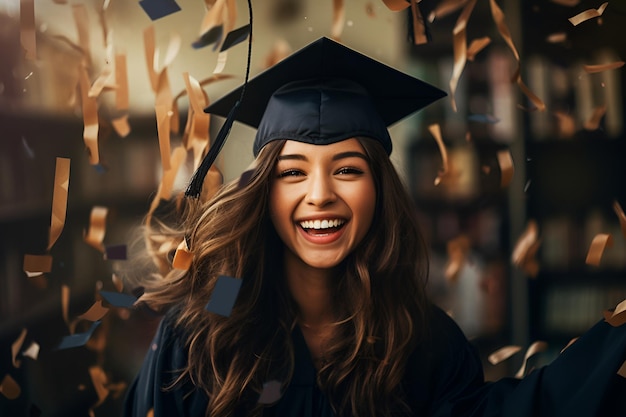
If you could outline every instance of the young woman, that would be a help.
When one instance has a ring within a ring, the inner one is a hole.
[[[239,119],[259,128],[254,145],[255,167],[240,179],[224,186],[205,205],[189,199],[178,239],[186,238],[194,259],[186,272],[172,268],[160,279],[148,284],[141,301],[165,314],[140,372],[127,394],[125,416],[307,416],[594,416],[626,408],[624,384],[617,372],[626,359],[626,329],[600,322],[548,366],[534,371],[524,378],[484,383],[480,359],[455,323],[427,299],[425,287],[429,262],[410,199],[389,158],[392,146],[386,126],[442,96],[438,90],[324,38],[250,81]],[[241,287],[231,312],[218,314],[206,306],[227,293],[216,294],[225,277],[234,277]],[[236,91],[208,109],[229,108],[240,93]]]

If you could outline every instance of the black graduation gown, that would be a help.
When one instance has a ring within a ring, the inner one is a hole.
[[[616,373],[626,359],[626,326],[614,327],[601,320],[547,366],[534,370],[523,379],[506,378],[493,382],[484,382],[482,365],[477,354],[454,321],[438,308],[432,314],[431,333],[428,344],[423,344],[410,356],[403,384],[414,416],[445,417],[543,417],[567,417],[626,416],[626,380]],[[189,384],[173,390],[164,390],[187,360],[182,337],[166,317],[160,325],[141,369],[126,395],[123,417],[145,417],[150,410],[154,410],[154,417],[204,417],[208,398],[200,391]],[[317,387],[315,369],[302,334],[296,326],[292,335],[295,353],[295,367],[292,381],[278,402],[264,411],[264,416],[307,417],[330,417],[334,415],[326,398]]]

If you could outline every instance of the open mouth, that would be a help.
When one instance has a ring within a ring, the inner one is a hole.
[[[299,222],[300,227],[308,234],[317,236],[321,236],[331,234],[336,232],[342,228],[346,222],[344,219],[325,219],[321,220],[308,220]]]

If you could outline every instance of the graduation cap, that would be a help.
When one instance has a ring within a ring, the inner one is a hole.
[[[204,112],[227,117],[226,125],[231,124],[233,119],[257,129],[253,149],[255,157],[270,140],[285,139],[321,145],[333,143],[353,137],[364,136],[378,140],[389,154],[393,148],[387,127],[445,96],[445,92],[427,83],[371,58],[328,38],[323,37],[296,52],[213,103]],[[201,186],[200,178],[194,178],[196,186]],[[213,147],[221,147],[222,143],[217,140]]]

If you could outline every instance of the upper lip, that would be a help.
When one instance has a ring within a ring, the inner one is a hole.
[[[318,215],[307,217],[302,217],[295,220],[298,223],[305,221],[326,220],[343,220],[344,222],[348,220],[345,216],[333,214],[327,214],[325,215]]]

